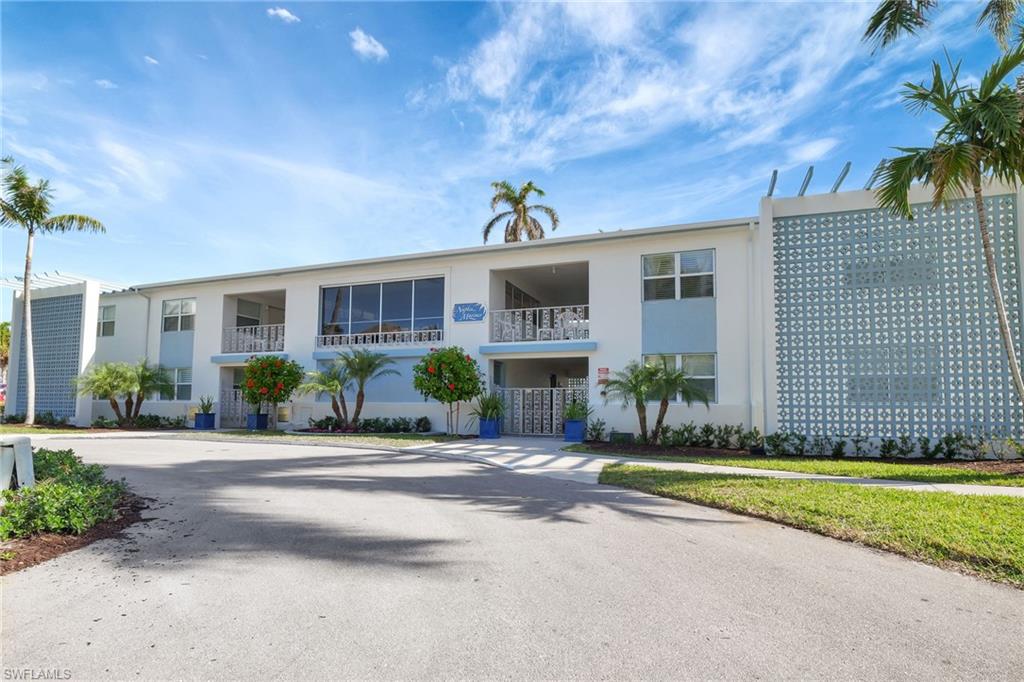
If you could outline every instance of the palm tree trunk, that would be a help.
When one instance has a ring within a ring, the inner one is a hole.
[[[641,441],[647,444],[647,420],[646,403],[642,400],[638,400],[636,403],[636,411],[637,411],[640,428]]]
[[[669,401],[663,398],[660,402],[659,410],[652,435],[652,444],[658,444],[660,439],[664,421],[669,405]]]
[[[338,396],[331,394],[331,403],[332,409],[339,424],[343,424],[343,421],[341,412],[337,397]]]
[[[145,395],[143,392],[140,391],[136,393],[134,409],[132,415],[132,421],[136,420],[139,416],[141,409],[141,407],[144,401]]]
[[[360,386],[357,391],[355,407],[352,419],[353,423],[357,423],[359,419],[363,405],[365,396],[364,389]]]
[[[133,395],[129,392],[125,397],[125,405],[124,416],[127,422],[130,423],[133,421],[134,407],[135,405]]]
[[[29,227],[28,232],[24,272],[23,293],[23,305],[24,355],[26,362],[26,374],[25,378],[26,394],[26,411],[24,423],[29,426],[34,425],[35,415],[35,374],[32,329],[30,281],[33,250],[34,230]]]
[[[112,397],[108,399],[114,413],[116,417],[118,425],[121,425],[123,422],[123,418],[119,403],[118,403],[116,397]]]
[[[343,389],[338,395],[340,405],[342,421],[344,425],[347,425],[349,421],[348,416],[348,412],[347,403]]]
[[[974,201],[977,214],[987,272],[995,304],[1000,333],[1008,361],[1013,382],[1017,395],[1019,403],[1024,405],[1024,381],[1008,321],[1005,305],[1001,291],[990,234],[987,223],[987,212],[984,204],[979,173],[973,184]]]

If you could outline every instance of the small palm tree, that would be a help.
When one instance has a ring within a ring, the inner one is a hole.
[[[709,396],[701,387],[692,382],[684,370],[669,366],[666,360],[655,366],[657,371],[653,378],[652,389],[650,396],[659,401],[659,409],[651,436],[651,442],[656,444],[660,441],[663,430],[665,417],[670,403],[678,397],[691,407],[694,402],[700,402],[709,408]]]
[[[491,201],[491,210],[496,211],[499,206],[507,206],[508,210],[503,211],[494,216],[483,228],[483,239],[486,244],[493,227],[505,220],[505,243],[520,242],[524,235],[530,240],[541,239],[545,237],[543,226],[530,212],[540,212],[546,214],[550,221],[552,232],[559,226],[559,219],[556,211],[551,207],[540,204],[529,205],[530,194],[535,194],[542,198],[546,193],[529,180],[517,190],[509,181],[498,181],[491,184],[495,191]]]
[[[863,39],[876,41],[882,48],[894,43],[902,34],[914,34],[929,24],[928,13],[938,5],[937,0],[882,0],[871,17]],[[1002,48],[1007,49],[1015,19],[1024,3],[1020,0],[986,0],[976,24],[980,25],[987,24]],[[1024,32],[1020,38],[1024,40]]]
[[[363,349],[356,349],[340,353],[337,361],[343,368],[346,375],[356,386],[356,400],[352,418],[354,424],[358,422],[365,399],[365,387],[370,381],[386,376],[400,374],[396,370],[389,368],[395,361],[384,354]]]
[[[47,180],[39,180],[35,184],[31,183],[24,168],[16,165],[10,157],[4,157],[1,162],[4,170],[0,200],[0,226],[24,229],[27,234],[22,303],[23,307],[24,353],[26,372],[26,425],[33,425],[35,416],[35,372],[33,346],[31,308],[31,273],[34,239],[37,234],[74,231],[85,232],[102,232],[106,230],[100,221],[88,216],[72,214],[51,215],[52,191]]]
[[[75,383],[80,395],[90,395],[96,398],[108,400],[117,420],[118,424],[125,424],[131,416],[131,406],[130,401],[136,386],[136,376],[133,368],[130,364],[121,362],[109,362],[91,366],[82,374],[76,378]],[[126,403],[124,412],[119,403],[119,399],[124,399]]]
[[[345,391],[351,386],[352,380],[348,374],[347,369],[339,360],[335,360],[325,369],[306,373],[307,381],[298,387],[298,391],[303,394],[328,394],[331,398],[332,409],[339,423],[343,426],[348,424],[348,412]]]
[[[134,398],[127,401],[132,403],[129,420],[132,424],[138,419],[144,400],[150,396],[174,391],[175,385],[168,371],[160,365],[150,365],[145,359],[131,366],[134,378]]]
[[[655,387],[658,373],[658,367],[642,364],[634,360],[629,362],[622,370],[614,371],[604,387],[606,403],[609,398],[621,401],[621,406],[624,410],[631,404],[635,406],[639,422],[641,442],[648,442],[647,400]]]
[[[905,154],[887,161],[877,193],[879,205],[907,219],[913,219],[908,193],[913,182],[922,181],[933,186],[933,204],[937,206],[952,198],[972,195],[989,283],[995,305],[999,329],[1018,399],[1024,405],[1024,384],[1001,290],[987,214],[982,192],[983,180],[993,178],[1014,186],[1024,183],[1024,100],[1003,81],[1024,62],[1024,45],[1004,55],[989,68],[977,87],[960,85],[958,81],[959,65],[951,66],[949,79],[945,78],[941,65],[933,64],[933,78],[930,86],[907,83],[904,96],[912,110],[933,112],[939,116],[941,123],[931,147],[897,148]]]

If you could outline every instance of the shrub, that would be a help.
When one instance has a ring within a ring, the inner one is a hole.
[[[563,408],[563,420],[586,421],[589,417],[592,411],[585,402],[573,400]]]
[[[376,417],[361,419],[358,423],[341,421],[334,416],[327,416],[320,419],[308,419],[309,430],[317,432],[350,433],[402,433],[425,432],[430,431],[431,426],[429,418],[425,417],[414,419],[407,417]]]
[[[714,447],[716,430],[714,425],[706,422],[697,432],[695,445],[699,447],[709,448]]]
[[[472,409],[471,414],[481,420],[490,420],[499,419],[505,415],[505,404],[503,399],[498,393],[493,393],[488,395],[482,395],[478,397],[477,405]]]
[[[763,438],[756,426],[749,430],[745,430],[740,426],[737,433],[736,440],[737,449],[746,450],[762,445]]]
[[[278,356],[270,355],[249,358],[245,367],[245,379],[241,388],[243,400],[255,408],[257,414],[262,414],[263,405],[275,406],[287,401],[303,380],[303,371],[301,366],[293,360],[286,360]]]
[[[40,532],[51,532],[80,534],[100,522],[113,518],[116,513],[117,504],[126,491],[123,483],[106,480],[102,466],[86,465],[70,450],[55,451],[40,449],[34,452],[34,464],[37,482],[34,487],[3,491],[4,506],[0,518],[0,539],[28,536]]]
[[[716,427],[715,426],[714,443],[715,447],[722,449],[730,449],[732,445],[734,433],[738,433],[742,427],[734,427],[730,425],[721,425]]]
[[[413,367],[413,385],[425,398],[437,400],[447,405],[447,433],[452,433],[458,425],[458,406],[461,401],[472,400],[483,392],[481,374],[478,363],[460,347],[453,346],[432,350]]]
[[[606,422],[602,419],[596,418],[590,420],[587,427],[586,440],[591,441],[605,441]]]
[[[46,411],[36,415],[35,424],[39,426],[62,426],[66,425],[68,421],[67,417],[57,417],[50,411]]]
[[[92,423],[92,427],[97,428],[101,428],[106,429],[111,428],[115,428],[119,426],[116,420],[110,419],[103,416],[99,416],[94,419]]]
[[[845,456],[845,452],[847,441],[840,437],[835,440],[833,444],[832,449],[831,456],[835,458],[841,458]]]
[[[896,440],[892,438],[883,438],[880,443],[880,449],[879,453],[882,458],[893,458],[897,455],[898,449],[898,444]]]
[[[3,423],[16,424],[20,424],[24,423],[25,419],[25,414],[13,414],[7,415],[5,412],[3,419]]]
[[[414,425],[415,431],[420,433],[424,433],[432,431],[432,425],[429,418],[425,416],[421,417],[416,419]]]
[[[904,434],[898,439],[896,456],[902,458],[907,458],[912,457],[915,449],[913,441],[909,435]]]
[[[184,416],[170,417],[165,417],[153,414],[143,414],[136,417],[133,426],[142,429],[164,429],[183,428],[187,425],[187,421]]]

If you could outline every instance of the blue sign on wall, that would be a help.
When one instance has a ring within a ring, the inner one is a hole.
[[[486,311],[486,307],[480,303],[455,303],[453,310],[453,322],[477,322],[485,319]]]

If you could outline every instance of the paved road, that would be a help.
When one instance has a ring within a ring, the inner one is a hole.
[[[102,462],[158,503],[125,539],[104,541],[4,579],[3,594],[3,667],[70,670],[76,678],[490,678],[962,678],[1021,679],[1024,674],[1024,593],[840,542],[730,514],[617,489],[515,473],[474,463],[336,448],[162,440],[68,441],[89,461]]]

